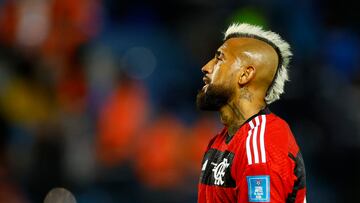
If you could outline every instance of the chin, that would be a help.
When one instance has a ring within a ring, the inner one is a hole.
[[[211,111],[218,111],[224,106],[227,104],[233,93],[231,89],[223,87],[224,86],[214,85],[210,85],[210,84],[204,86],[201,91],[200,90],[198,94],[196,100],[197,106],[200,110]]]

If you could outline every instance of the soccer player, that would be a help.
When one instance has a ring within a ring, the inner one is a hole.
[[[284,90],[284,84],[288,79],[287,67],[292,54],[288,43],[283,40],[277,33],[266,31],[260,27],[247,24],[232,24],[225,33],[224,43],[217,50],[214,57],[201,69],[205,75],[203,79],[205,85],[197,96],[197,105],[201,110],[220,111],[221,122],[225,125],[224,129],[211,140],[205,153],[202,164],[198,195],[198,203],[210,203],[217,202],[221,203],[234,202],[244,203],[248,202],[301,203],[306,202],[306,184],[304,163],[299,148],[287,123],[269,110],[267,106],[271,103],[279,99]]]

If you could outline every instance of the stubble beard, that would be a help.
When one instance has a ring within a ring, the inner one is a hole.
[[[231,88],[220,85],[217,85],[209,84],[207,88],[204,88],[198,92],[196,100],[197,107],[201,110],[210,111],[218,111],[229,102],[233,94],[233,92]]]

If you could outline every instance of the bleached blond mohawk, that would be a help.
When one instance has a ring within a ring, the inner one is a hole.
[[[244,23],[239,24],[235,23],[228,27],[225,33],[224,40],[225,41],[231,38],[240,37],[255,38],[263,41],[267,43],[273,47],[278,54],[279,60],[277,70],[272,83],[269,87],[266,94],[265,100],[267,104],[269,104],[279,99],[280,95],[284,93],[284,88],[285,82],[289,80],[288,73],[288,66],[292,55],[289,44],[280,37],[277,33],[270,31],[265,31],[262,27],[248,24]]]

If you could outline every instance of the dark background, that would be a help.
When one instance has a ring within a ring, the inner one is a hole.
[[[294,55],[290,67],[290,81],[286,86],[286,91],[281,100],[271,104],[270,109],[288,121],[302,150],[307,170],[307,202],[356,202],[360,191],[360,62],[360,11],[357,1],[324,1],[256,0],[252,1],[218,0],[127,1],[103,0],[0,0],[0,202],[42,202],[48,191],[55,187],[64,187],[73,192],[78,202],[90,203],[135,202],[196,202],[197,184],[203,151],[209,139],[222,127],[217,114],[200,112],[195,107],[195,95],[203,85],[200,68],[213,56],[215,51],[222,43],[223,33],[231,22],[246,22],[263,26],[278,33],[291,44]]]

